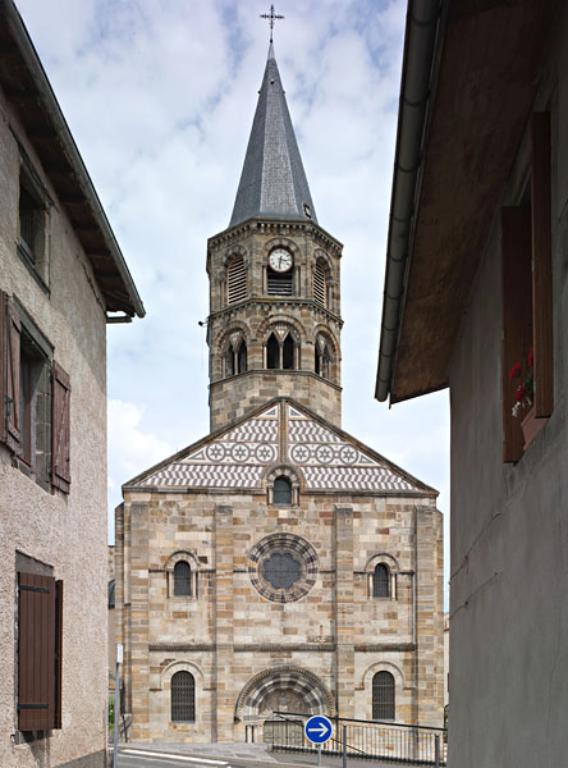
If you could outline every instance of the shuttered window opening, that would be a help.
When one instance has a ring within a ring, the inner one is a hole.
[[[195,722],[195,681],[193,676],[190,672],[184,671],[179,671],[172,676],[171,681],[171,718],[172,722]]]
[[[227,303],[232,304],[244,300],[247,296],[247,271],[242,257],[234,257],[229,263],[227,267]]]
[[[267,289],[269,295],[278,296],[292,296],[294,293],[293,281],[294,283],[294,270],[284,273],[280,273],[268,268],[267,271]]]
[[[326,308],[328,308],[329,300],[329,270],[326,263],[322,259],[318,259],[316,263],[313,275],[313,293],[315,300],[322,304]]]
[[[17,670],[18,686],[18,727],[20,731],[44,731],[61,727],[62,655],[63,584],[51,577],[25,573],[18,573],[18,625],[17,629],[18,645]]]
[[[390,596],[390,571],[386,565],[380,563],[376,565],[373,575],[373,597],[377,598],[388,597]]]
[[[51,479],[52,485],[65,493],[69,493],[71,480],[70,471],[70,400],[71,390],[69,376],[58,364],[54,362],[52,373],[52,458]]]
[[[385,671],[377,672],[373,677],[372,686],[372,719],[377,720],[395,720],[395,682],[392,674]]]

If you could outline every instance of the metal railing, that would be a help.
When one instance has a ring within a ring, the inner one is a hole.
[[[446,766],[445,730],[440,728],[383,721],[369,721],[330,717],[334,725],[334,731],[331,739],[322,748],[322,754],[343,756],[345,765],[346,758],[378,759],[382,760],[420,765]],[[265,743],[269,744],[270,750],[317,752],[317,748],[304,736],[304,722],[312,715],[300,713],[274,712],[274,719],[265,721],[263,732]]]

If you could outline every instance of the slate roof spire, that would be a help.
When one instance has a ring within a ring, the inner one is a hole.
[[[263,79],[230,224],[232,226],[254,217],[269,217],[293,220],[311,220],[317,223],[316,215],[289,112],[274,52],[274,47],[271,40]]]

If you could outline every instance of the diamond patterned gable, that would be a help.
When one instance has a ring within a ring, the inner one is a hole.
[[[140,487],[234,488],[253,489],[261,487],[262,479],[268,468],[279,463],[296,465],[303,474],[307,490],[319,491],[424,492],[423,486],[370,451],[366,452],[360,444],[334,429],[296,405],[282,401],[250,416],[226,432],[201,443],[142,477],[134,484]],[[285,416],[287,427],[281,444],[281,420]]]

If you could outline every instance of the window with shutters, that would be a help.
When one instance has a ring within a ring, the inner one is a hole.
[[[179,671],[174,674],[171,679],[171,722],[195,722],[195,680],[192,674],[187,671]]]
[[[58,447],[61,454],[68,451],[69,432],[68,409],[61,411],[55,377],[56,367],[52,360],[53,348],[17,301],[0,292],[0,441],[7,445],[20,468],[46,489],[52,484],[58,487],[58,478],[53,474],[54,464],[54,424],[61,427],[64,444]],[[68,391],[68,377],[65,384]]]
[[[226,288],[227,304],[233,304],[241,301],[247,298],[248,291],[247,288],[247,269],[243,257],[235,255],[229,261],[226,268]]]
[[[62,712],[62,694],[63,582],[48,576],[32,573],[18,572],[17,642],[17,699],[18,729],[23,732],[40,732],[61,728]]]
[[[390,672],[384,671],[380,671],[373,676],[372,685],[372,720],[395,720],[395,681],[393,676]]]
[[[384,563],[378,563],[375,567],[373,574],[373,588],[372,593],[374,598],[386,598],[390,597],[390,572],[388,567]]]
[[[551,174],[550,119],[549,112],[533,114],[530,127],[531,147],[530,181],[518,205],[504,208],[501,213],[503,335],[502,352],[503,458],[505,462],[514,462],[519,460],[530,443],[552,414],[554,395],[551,236]]]
[[[326,308],[329,309],[330,303],[330,270],[326,260],[320,257],[316,261],[313,274],[313,295],[315,299]]]

